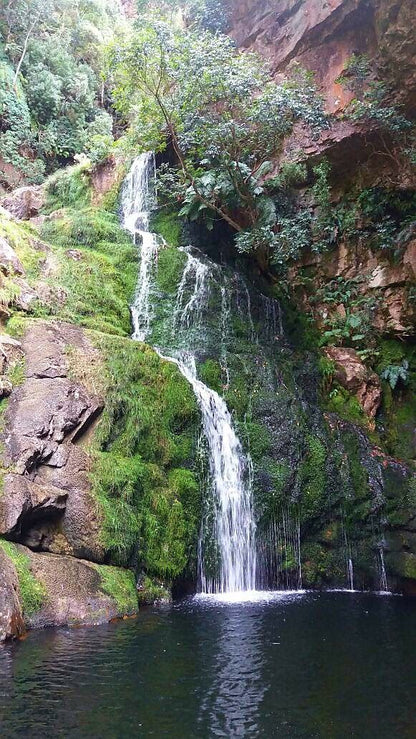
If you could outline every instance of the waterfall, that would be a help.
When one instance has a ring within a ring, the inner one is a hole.
[[[256,556],[255,525],[252,502],[251,469],[250,459],[245,455],[235,431],[230,413],[223,398],[198,379],[195,354],[181,347],[188,343],[187,330],[198,328],[207,300],[207,281],[210,276],[210,267],[187,249],[187,260],[177,292],[176,304],[172,316],[172,329],[169,345],[157,349],[162,357],[175,363],[192,387],[201,411],[202,422],[209,455],[209,485],[215,510],[214,532],[219,559],[219,567],[216,576],[207,573],[202,536],[199,546],[199,574],[201,591],[207,593],[228,593],[254,590],[256,582]],[[161,240],[149,231],[151,210],[156,204],[154,155],[147,153],[136,158],[125,182],[122,193],[122,223],[132,234],[140,249],[140,266],[134,302],[131,308],[134,331],[133,338],[142,342],[149,336],[152,319],[152,290]],[[224,295],[222,302],[226,311],[227,303]]]
[[[348,584],[349,590],[354,591],[354,577],[353,562],[351,558],[348,558],[347,567]]]
[[[378,548],[379,557],[380,571],[380,592],[389,592],[384,556],[384,545],[385,544],[381,543]]]
[[[151,303],[150,296],[152,277],[156,265],[159,246],[159,238],[154,234],[149,232],[150,213],[156,203],[155,192],[155,158],[151,153],[145,153],[135,159],[122,189],[122,226],[132,234],[136,243],[140,242],[140,266],[134,301],[131,310],[134,330],[133,338],[138,341],[144,341],[149,333],[151,319]]]

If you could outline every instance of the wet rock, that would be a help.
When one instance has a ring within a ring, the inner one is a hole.
[[[353,349],[342,347],[329,347],[324,350],[327,357],[335,363],[335,377],[339,384],[350,392],[356,395],[364,411],[370,418],[374,418],[380,405],[381,399],[381,384],[378,376],[364,365],[356,351]]]
[[[24,632],[25,628],[18,596],[19,587],[17,573],[13,565],[0,546],[0,642],[21,636]]]
[[[1,199],[1,206],[15,217],[21,220],[28,220],[33,217],[38,215],[45,203],[45,191],[42,185],[34,186],[20,187]]]

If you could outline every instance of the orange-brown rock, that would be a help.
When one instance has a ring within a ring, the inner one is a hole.
[[[416,331],[416,305],[413,295],[416,285],[416,240],[412,239],[407,245],[399,259],[395,262],[382,250],[374,251],[364,242],[357,244],[348,244],[343,242],[335,249],[324,254],[305,253],[300,262],[291,269],[290,278],[299,302],[302,308],[313,314],[321,328],[334,314],[342,315],[343,306],[316,301],[316,289],[325,289],[334,279],[341,278],[345,281],[354,281],[360,296],[374,298],[375,303],[370,324],[383,335],[404,337],[414,335]],[[313,272],[314,293],[312,296],[302,283],[299,270],[306,267]]]
[[[305,0],[282,0],[278,3],[270,0],[260,3],[256,0],[230,0],[230,33],[241,48],[258,52],[268,60],[273,74],[278,79],[285,75],[294,61],[313,73],[319,90],[323,96],[327,111],[335,117],[330,128],[317,137],[298,125],[286,145],[285,154],[302,151],[305,159],[325,155],[330,159],[334,175],[342,186],[359,174],[364,187],[373,182],[375,174],[391,183],[394,179],[401,187],[414,185],[414,174],[406,163],[406,159],[395,161],[377,132],[367,123],[353,123],[342,115],[354,96],[353,92],[338,81],[352,55],[363,55],[376,60],[388,80],[400,90],[400,100],[407,109],[414,109],[416,102],[416,38],[414,32],[416,13],[414,0]]]
[[[335,363],[335,378],[339,384],[350,392],[356,395],[364,411],[369,418],[374,418],[380,405],[381,399],[381,385],[379,377],[365,366],[357,353],[354,349],[342,347],[327,347],[324,351],[327,357]]]
[[[92,201],[94,205],[99,205],[105,195],[106,195],[114,188],[121,184],[123,176],[123,169],[113,156],[93,168],[91,174],[91,183],[93,192]]]
[[[416,78],[414,60],[416,52],[416,43],[414,28],[416,11],[413,0],[307,0],[300,2],[294,0],[282,0],[278,3],[268,0],[260,3],[256,0],[231,0],[231,33],[240,47],[257,51],[268,59],[274,73],[284,72],[294,59],[304,67],[313,71],[326,99],[328,111],[334,112],[342,110],[350,101],[353,94],[336,82],[352,54],[365,54],[370,57],[381,56],[390,73],[400,75],[401,86],[406,87],[406,95],[411,96],[416,90]]]

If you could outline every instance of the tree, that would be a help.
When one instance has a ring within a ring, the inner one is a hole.
[[[4,12],[4,18],[7,30],[6,39],[6,45],[12,43],[14,54],[16,58],[16,67],[13,82],[14,89],[16,89],[23,62],[27,52],[30,39],[36,30],[37,35],[46,28],[50,28],[55,23],[54,12],[54,4],[53,0],[3,0]]]
[[[183,214],[195,219],[204,214],[209,226],[215,217],[223,218],[237,233],[275,225],[276,217],[273,201],[264,192],[262,180],[272,167],[270,160],[278,156],[285,138],[291,131],[295,121],[301,118],[310,125],[320,126],[325,120],[310,76],[296,68],[291,80],[278,86],[274,83],[263,63],[254,54],[238,52],[230,39],[224,35],[198,30],[174,28],[160,21],[150,20],[140,24],[132,37],[112,50],[112,66],[115,82],[115,105],[129,122],[138,142],[145,148],[163,149],[169,140],[177,157],[184,195]]]

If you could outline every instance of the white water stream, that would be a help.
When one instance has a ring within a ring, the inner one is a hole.
[[[251,484],[251,464],[244,452],[234,429],[231,415],[223,398],[198,379],[195,358],[192,352],[183,349],[183,340],[190,326],[198,326],[207,298],[206,282],[210,269],[208,265],[187,252],[187,260],[179,286],[172,318],[172,335],[170,346],[160,350],[161,356],[175,363],[192,387],[201,411],[203,428],[209,453],[210,483],[215,512],[214,533],[220,562],[217,577],[207,576],[205,569],[203,546],[199,547],[199,564],[200,588],[203,593],[239,593],[256,590],[256,546]],[[154,154],[147,153],[139,156],[133,163],[122,192],[122,224],[133,236],[140,249],[140,265],[135,298],[131,309],[134,330],[133,339],[145,341],[151,329],[152,311],[152,286],[157,267],[158,252],[162,245],[160,238],[149,231],[151,209],[156,205]]]

